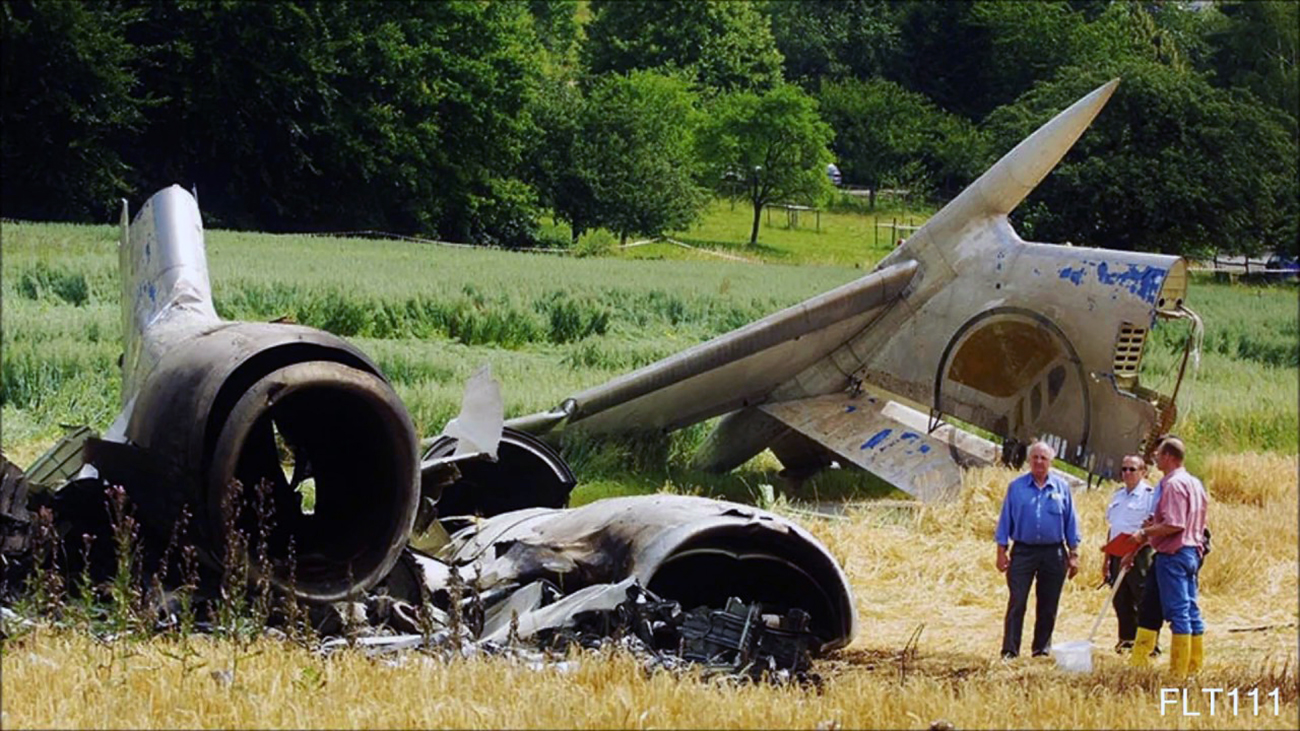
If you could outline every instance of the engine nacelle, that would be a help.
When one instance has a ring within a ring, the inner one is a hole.
[[[104,438],[88,445],[87,458],[105,480],[124,485],[145,522],[165,536],[188,505],[202,556],[219,566],[232,529],[252,538],[265,531],[270,582],[308,601],[333,601],[370,588],[390,570],[408,539],[419,497],[417,439],[408,412],[374,363],[355,347],[332,334],[299,325],[222,321],[213,310],[197,202],[175,185],[151,197],[128,228],[123,210],[122,264],[124,311],[123,411]]]

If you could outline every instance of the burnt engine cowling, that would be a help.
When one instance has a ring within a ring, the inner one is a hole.
[[[436,498],[436,511],[439,518],[458,516],[476,516],[489,517],[515,510],[534,507],[560,508],[566,505],[577,480],[570,467],[556,451],[536,437],[509,427],[503,427],[496,461],[478,460],[459,462],[456,468],[456,478],[450,484],[438,485],[442,472],[437,466],[438,461],[453,456],[457,446],[457,438],[444,435],[432,441],[422,459],[422,489],[425,495]]]
[[[123,410],[103,440],[87,442],[86,457],[104,480],[125,486],[144,523],[156,533],[168,536],[186,508],[192,513],[194,544],[208,564],[229,569],[227,549],[247,538],[259,558],[252,568],[283,589],[311,602],[334,601],[371,587],[391,569],[410,533],[419,497],[417,442],[409,414],[375,364],[351,344],[326,332],[293,324],[224,321],[215,310],[209,281],[203,228],[196,198],[176,185],[152,195],[129,224],[124,200],[120,260],[123,318]]]
[[[409,536],[419,493],[415,432],[407,411],[373,363],[357,349],[329,333],[295,325],[227,322],[202,331],[169,348],[142,382],[125,427],[126,446],[98,443],[100,476],[124,485],[146,521],[164,535],[185,504],[192,513],[202,553],[219,564],[232,529],[251,537],[264,529],[271,582],[307,601],[333,601],[370,587],[389,571]]]
[[[598,584],[616,584],[630,578],[663,599],[675,601],[685,610],[728,607],[731,597],[786,615],[796,608],[809,615],[809,629],[824,651],[846,646],[856,634],[857,612],[849,582],[835,558],[811,533],[779,515],[749,506],[694,496],[660,494],[603,499],[571,510],[534,508],[501,514],[481,521],[456,533],[437,557],[468,575],[476,576],[486,592],[501,586],[523,586],[543,579],[571,594]]]

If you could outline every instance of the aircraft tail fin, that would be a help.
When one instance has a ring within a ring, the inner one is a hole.
[[[1097,88],[1058,114],[1014,147],[924,224],[912,238],[946,238],[939,235],[957,231],[972,221],[1006,216],[1020,204],[1061,160],[1091,123],[1110,98],[1120,81],[1117,77]]]

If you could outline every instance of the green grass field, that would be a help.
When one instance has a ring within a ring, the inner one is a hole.
[[[267,320],[284,316],[352,339],[376,359],[410,409],[419,433],[433,435],[458,411],[463,383],[476,366],[488,362],[503,383],[508,417],[550,408],[572,393],[658,359],[860,276],[889,250],[887,235],[874,247],[872,215],[824,212],[820,231],[785,228],[783,220],[761,230],[759,247],[747,246],[749,211],[718,201],[703,222],[673,237],[691,245],[750,258],[742,263],[663,243],[592,257],[461,249],[403,242],[208,231],[207,240],[214,297],[219,314],[230,319]],[[106,427],[118,409],[120,324],[115,227],[8,222],[3,226],[3,357],[0,369],[4,451],[24,465],[57,439],[61,423]],[[1216,452],[1260,450],[1297,453],[1297,298],[1295,286],[1228,285],[1197,281],[1189,298],[1207,324],[1200,370],[1185,390],[1178,432]],[[760,482],[772,482],[776,461],[762,457],[732,476],[718,478],[685,471],[686,455],[708,430],[700,425],[655,444],[568,444],[567,452],[585,481],[577,499],[663,488],[745,497]],[[1148,384],[1169,391],[1181,351],[1183,328],[1156,330],[1143,367]],[[882,488],[857,473],[825,475],[809,487],[822,494]]]
[[[692,245],[767,262],[799,265],[814,264],[869,267],[890,251],[898,238],[907,238],[908,230],[892,226],[919,226],[934,210],[928,207],[905,208],[900,202],[881,203],[875,211],[868,211],[863,203],[844,196],[842,202],[816,215],[810,212],[801,212],[796,225],[782,209],[768,209],[763,212],[757,243],[751,246],[748,241],[753,209],[741,201],[733,207],[728,201],[715,201],[701,220],[689,229],[672,234],[673,238]]]

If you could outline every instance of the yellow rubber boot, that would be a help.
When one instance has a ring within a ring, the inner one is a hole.
[[[1145,668],[1150,666],[1150,655],[1155,647],[1158,634],[1156,630],[1139,627],[1137,630],[1129,661],[1130,666]]]
[[[1181,680],[1187,677],[1190,658],[1190,648],[1191,634],[1173,634],[1171,641],[1169,670],[1173,679]]]
[[[1190,635],[1188,670],[1188,675],[1197,675],[1202,668],[1204,656],[1203,649],[1203,634]]]

